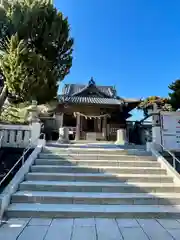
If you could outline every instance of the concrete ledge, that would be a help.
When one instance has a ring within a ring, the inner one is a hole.
[[[151,146],[151,149],[152,155],[156,157],[158,162],[159,162],[164,169],[166,169],[168,175],[172,177],[175,183],[180,184],[180,175],[171,165],[158,151],[153,148],[153,146]]]
[[[1,222],[3,215],[5,211],[10,203],[11,198],[12,194],[16,192],[20,183],[24,180],[25,176],[29,171],[30,168],[34,162],[38,155],[41,151],[45,143],[46,142],[40,142],[29,157],[28,158],[25,163],[19,170],[8,185],[0,195],[0,222]]]

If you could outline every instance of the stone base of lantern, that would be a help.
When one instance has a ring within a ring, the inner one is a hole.
[[[114,143],[118,144],[123,145],[127,144],[126,131],[125,129],[120,129],[118,130],[117,131],[117,141]]]
[[[69,143],[70,142],[69,139],[69,129],[66,127],[61,127],[63,128],[59,128],[59,137],[58,142],[61,143]]]

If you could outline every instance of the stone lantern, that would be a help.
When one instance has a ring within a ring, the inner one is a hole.
[[[29,113],[28,122],[32,122],[30,123],[35,122],[40,122],[40,120],[38,116],[38,114],[37,101],[33,100],[31,105],[28,110]]]

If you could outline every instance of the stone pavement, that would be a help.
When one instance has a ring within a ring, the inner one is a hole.
[[[176,220],[164,219],[106,219],[99,218],[93,219],[37,219],[10,219],[4,224],[0,228],[0,239],[11,240],[137,240],[180,240],[180,219]]]

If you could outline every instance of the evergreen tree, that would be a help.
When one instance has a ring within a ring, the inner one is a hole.
[[[73,40],[69,35],[70,30],[67,18],[64,18],[61,12],[60,12],[52,5],[51,1],[26,0],[9,2],[5,0],[4,6],[0,8],[0,49],[1,61],[0,66],[2,74],[4,77],[4,84],[7,89],[9,94],[17,98],[22,101],[28,101],[35,98],[39,103],[45,103],[55,98],[57,94],[58,85],[69,72],[72,65],[72,52]]]
[[[176,110],[180,108],[180,80],[177,80],[170,85],[169,86],[170,91],[171,89],[171,93],[169,93],[170,99],[169,101],[173,108],[173,110]]]

